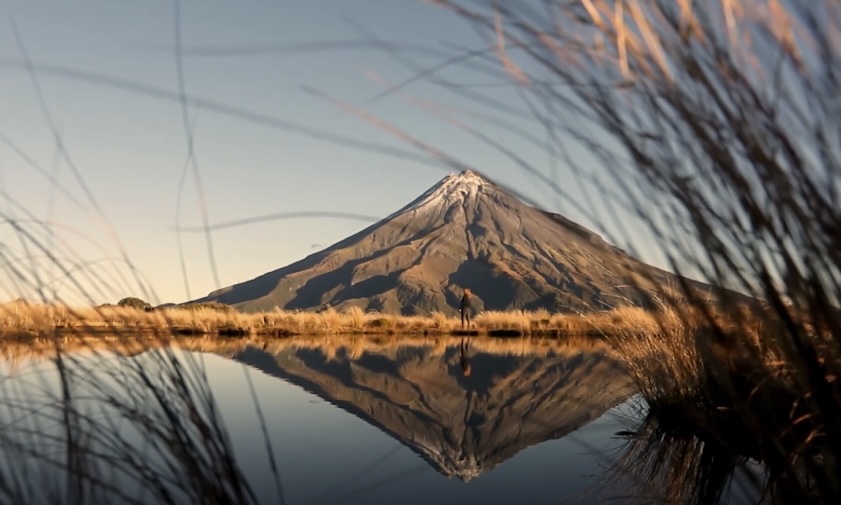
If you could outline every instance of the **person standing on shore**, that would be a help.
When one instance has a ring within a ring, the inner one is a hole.
[[[465,329],[465,322],[467,323],[467,327],[470,328],[470,317],[472,309],[472,294],[470,288],[465,288],[464,291],[459,309],[461,316],[461,320],[462,328]]]

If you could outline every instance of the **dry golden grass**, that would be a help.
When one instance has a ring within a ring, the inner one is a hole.
[[[443,355],[448,348],[460,346],[461,338],[449,336],[405,336],[359,335],[356,336],[294,337],[286,339],[252,339],[249,343],[263,346],[265,350],[274,353],[290,348],[297,349],[317,349],[328,354],[334,353],[340,349],[351,349],[357,352],[373,351],[378,353],[389,352],[395,353],[404,347],[430,347],[433,355]],[[538,338],[504,339],[477,337],[471,337],[470,346],[471,352],[479,352],[496,355],[529,356],[546,356],[552,354],[560,355],[584,351],[599,352],[606,352],[611,349],[602,341],[574,336],[563,340]],[[229,341],[222,338],[222,342]]]
[[[442,355],[450,348],[459,346],[462,338],[449,336],[418,336],[356,335],[299,336],[280,339],[262,336],[255,336],[239,339],[220,338],[215,336],[110,336],[83,333],[62,336],[57,347],[55,338],[7,339],[0,340],[0,359],[15,368],[16,364],[54,359],[58,346],[64,354],[94,352],[110,353],[122,356],[132,356],[149,350],[168,346],[187,351],[228,355],[239,352],[250,346],[260,348],[272,354],[277,354],[287,349],[316,349],[328,356],[336,356],[342,350],[347,350],[349,356],[358,356],[365,352],[373,352],[383,354],[394,354],[407,347],[426,347],[432,350],[433,356]],[[567,355],[585,352],[610,353],[611,349],[604,341],[574,337],[560,340],[539,338],[503,339],[471,337],[470,351],[494,355],[533,356]]]
[[[261,313],[226,312],[209,309],[164,308],[149,312],[131,308],[115,306],[76,308],[52,305],[39,305],[15,302],[0,305],[0,335],[47,335],[56,332],[102,330],[115,331],[130,331],[185,332],[205,334],[270,335],[328,335],[367,334],[438,335],[457,334],[462,331],[460,319],[438,312],[425,316],[406,316],[363,311],[355,307],[343,313],[332,309],[322,312],[305,312],[277,311]],[[486,311],[475,316],[470,330],[480,334],[506,336],[547,336],[576,335],[599,336],[646,333],[659,334],[663,323],[681,319],[674,309],[647,310],[631,307],[620,307],[608,311],[583,314],[554,314],[544,310],[531,312],[517,311],[502,312]]]
[[[704,334],[701,325],[690,323],[680,317],[677,311],[661,311],[656,318],[649,314],[627,309],[620,309],[611,314],[609,324],[617,330],[609,333],[608,340],[619,353],[624,364],[642,390],[659,396],[676,397],[685,397],[691,395],[698,386],[705,366],[699,351],[699,338]]]

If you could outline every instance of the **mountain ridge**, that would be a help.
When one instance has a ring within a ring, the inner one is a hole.
[[[499,185],[471,170],[451,173],[403,207],[358,232],[296,262],[246,281],[211,292],[195,302],[223,302],[245,311],[275,310],[311,310],[331,306],[341,309],[351,307],[409,315],[435,312],[454,314],[463,288],[468,287],[473,291],[477,310],[518,310],[583,311],[604,309],[624,304],[643,305],[650,301],[643,291],[628,287],[645,278],[654,278],[647,284],[677,282],[678,276],[635,259],[594,232],[564,216],[527,205]]]

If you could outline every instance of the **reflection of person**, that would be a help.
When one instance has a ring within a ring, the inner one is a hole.
[[[462,328],[464,328],[466,321],[468,329],[470,326],[470,314],[472,310],[472,294],[470,288],[465,288],[464,292],[459,309],[461,316],[461,320]]]
[[[462,338],[460,346],[459,357],[464,377],[470,376],[471,368],[468,355],[469,347],[469,339]]]

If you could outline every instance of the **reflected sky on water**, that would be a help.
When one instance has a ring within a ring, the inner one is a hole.
[[[285,504],[558,503],[589,503],[617,497],[621,492],[601,477],[619,443],[612,435],[626,427],[629,410],[624,404],[634,393],[633,386],[618,364],[596,349],[530,348],[519,344],[493,344],[479,340],[466,345],[457,339],[384,345],[356,342],[320,344],[228,344],[189,351],[188,356],[201,366],[244,473],[261,503],[279,503],[269,457],[269,445],[273,450]],[[15,401],[46,402],[49,398],[32,392],[55,390],[58,381],[50,361],[24,362],[16,363],[13,371],[4,363],[4,392],[17,391]],[[107,383],[109,377],[95,378],[98,369],[113,369],[116,357],[89,356],[85,358],[85,384]],[[141,351],[126,360],[148,360],[148,370],[158,365]],[[262,424],[253,397],[263,416]]]

